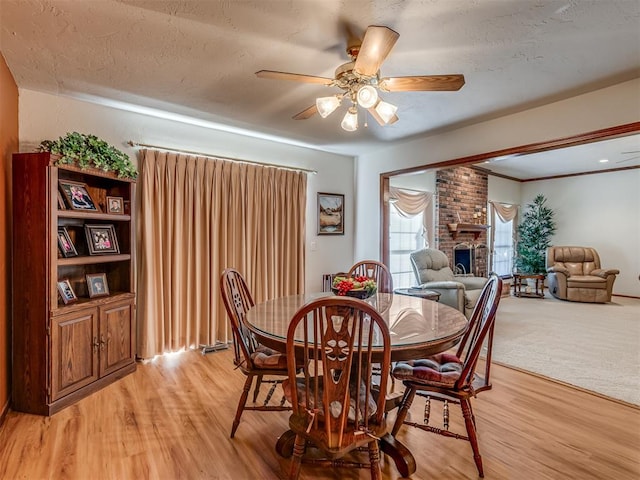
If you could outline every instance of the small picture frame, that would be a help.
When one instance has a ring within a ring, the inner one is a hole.
[[[84,228],[89,252],[90,255],[115,254],[120,253],[114,225],[110,224],[85,224]]]
[[[317,216],[318,220],[317,231],[317,235],[344,235],[344,194],[318,193],[318,207]]]
[[[67,208],[64,199],[60,190],[58,190],[57,195],[58,205],[58,209],[61,210],[66,210]]]
[[[109,296],[109,290],[107,280],[106,273],[99,273],[97,274],[86,274],[87,287],[89,296],[91,298],[102,296]]]
[[[124,204],[123,197],[111,196],[106,196],[106,207],[107,213],[112,214],[124,214]]]
[[[86,183],[78,182],[67,180],[59,180],[59,187],[63,194],[70,208],[73,210],[89,211],[100,212],[100,210],[95,203],[88,192]]]
[[[57,281],[57,288],[60,296],[64,304],[69,304],[77,301],[78,299],[76,295],[71,286],[69,279],[65,279]]]
[[[63,257],[74,257],[79,255],[71,239],[66,227],[59,227],[57,235],[59,249]]]

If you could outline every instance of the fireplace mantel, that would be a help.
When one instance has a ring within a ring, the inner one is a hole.
[[[474,240],[477,240],[481,233],[486,231],[490,227],[489,225],[479,224],[453,223],[449,223],[451,224],[447,224],[449,231],[452,235],[453,239],[457,239],[458,233],[472,233],[474,236]]]

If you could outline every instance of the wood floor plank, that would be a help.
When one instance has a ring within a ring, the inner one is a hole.
[[[230,440],[229,434],[244,376],[232,367],[231,351],[223,351],[204,356],[193,351],[140,364],[136,372],[49,418],[10,411],[0,429],[0,478],[5,479],[199,479],[277,479],[286,477],[290,460],[280,458],[274,451],[275,440],[287,428],[288,412],[245,412],[235,438]],[[486,479],[564,479],[569,478],[592,479],[614,478],[622,480],[640,478],[640,410],[515,370],[495,365],[492,370],[493,390],[479,394],[473,403]],[[463,441],[445,438],[405,427],[398,436],[415,454],[418,468],[412,479],[459,479],[478,478],[469,444]],[[303,467],[301,479],[352,479],[369,478],[366,472]],[[384,479],[401,478],[391,461],[385,458],[383,462]],[[451,429],[464,429],[457,406],[452,406]],[[423,402],[416,399],[410,413],[413,419],[422,419]],[[438,427],[439,419],[438,407],[434,406],[432,417]]]

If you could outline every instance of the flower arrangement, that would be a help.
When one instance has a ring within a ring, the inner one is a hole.
[[[333,278],[332,289],[336,295],[343,296],[351,296],[359,298],[366,298],[376,293],[377,287],[377,282],[373,279],[363,276],[349,277],[341,276],[337,276]]]

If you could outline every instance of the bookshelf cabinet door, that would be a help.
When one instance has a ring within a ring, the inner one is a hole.
[[[100,306],[100,377],[106,375],[134,362],[134,356],[135,352],[134,348],[133,315],[133,300]]]
[[[98,379],[98,308],[91,308],[53,318],[51,330],[52,367],[51,372],[51,402],[90,384]]]

